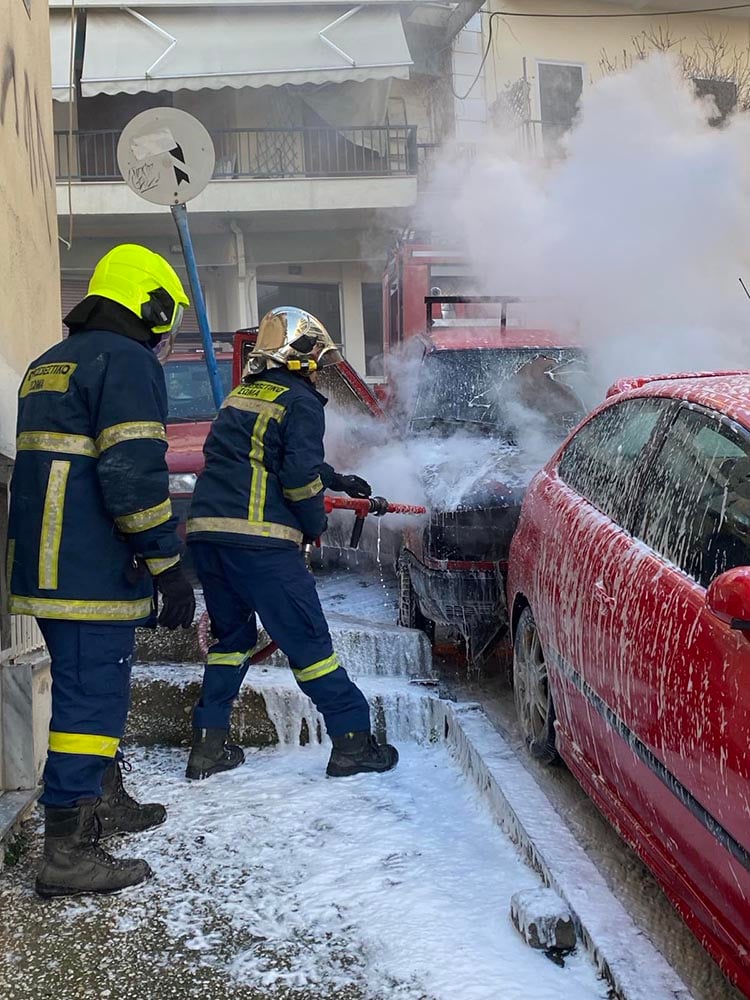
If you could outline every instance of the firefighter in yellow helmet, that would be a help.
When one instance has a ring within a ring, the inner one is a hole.
[[[161,256],[137,245],[120,245],[109,252],[95,268],[86,297],[65,318],[71,334],[31,364],[19,389],[17,459],[12,479],[8,563],[11,613],[36,616],[50,652],[53,680],[49,749],[44,775],[45,848],[35,888],[44,896],[113,891],[144,881],[151,873],[145,861],[115,859],[98,846],[99,839],[121,831],[138,832],[165,821],[164,806],[138,804],[123,788],[119,748],[128,709],[131,661],[136,626],[150,618],[155,583],[164,600],[159,622],[168,628],[189,627],[195,612],[194,594],[180,564],[180,545],[169,500],[165,425],[168,402],[160,360],[168,354],[188,300],[177,274]]]
[[[243,764],[242,749],[228,741],[230,713],[257,642],[256,612],[278,647],[287,655],[298,685],[322,713],[333,747],[326,774],[336,777],[363,772],[385,772],[395,767],[399,756],[394,746],[379,744],[371,731],[370,709],[365,696],[349,677],[335,653],[312,575],[307,570],[300,546],[318,537],[327,529],[323,493],[335,472],[324,464],[324,398],[313,385],[318,369],[340,362],[342,357],[321,322],[303,310],[285,306],[265,315],[242,383],[230,393],[211,429],[204,448],[206,463],[195,489],[188,524],[188,541],[217,641],[208,654],[201,697],[193,715],[194,735],[186,776],[196,781]],[[371,490],[366,482],[353,476],[359,489]]]

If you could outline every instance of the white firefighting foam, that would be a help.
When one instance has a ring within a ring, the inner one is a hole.
[[[563,970],[527,947],[509,921],[509,900],[516,891],[538,887],[539,881],[501,832],[444,747],[404,745],[399,769],[381,778],[363,776],[339,782],[325,780],[326,747],[252,753],[243,769],[192,786],[183,782],[184,753],[179,750],[138,751],[134,755],[140,792],[169,804],[169,823],[137,840],[137,850],[154,867],[156,878],[139,890],[137,907],[129,894],[93,902],[62,901],[54,919],[75,928],[85,941],[88,921],[107,921],[112,957],[97,974],[97,985],[119,987],[129,978],[130,995],[138,996],[138,960],[127,973],[121,955],[158,933],[167,962],[204,981],[203,990],[186,988],[183,997],[204,995],[211,982],[236,995],[322,997],[346,995],[407,1000],[560,1000],[603,1000],[609,992],[580,948]],[[17,939],[6,942],[6,953],[22,947]]]

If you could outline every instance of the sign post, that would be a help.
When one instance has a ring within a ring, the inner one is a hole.
[[[217,409],[222,404],[224,393],[218,370],[197,264],[189,228],[186,203],[202,192],[212,177],[215,164],[215,154],[211,137],[203,125],[193,116],[174,108],[158,108],[142,112],[130,121],[120,137],[117,150],[118,166],[126,182],[135,193],[149,202],[170,207],[178,233],[204,348],[204,354],[213,396]]]

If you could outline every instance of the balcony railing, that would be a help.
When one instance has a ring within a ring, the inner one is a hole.
[[[228,129],[211,132],[216,154],[215,179],[255,178],[262,179],[284,178],[414,176],[417,171],[417,126],[373,126],[340,129],[312,127],[281,129]],[[55,132],[56,175],[58,180],[101,181],[121,181],[116,154],[120,130]]]

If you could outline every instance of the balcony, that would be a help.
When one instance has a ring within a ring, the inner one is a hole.
[[[413,177],[418,173],[417,126],[373,126],[340,129],[316,127],[243,129],[239,128],[211,132],[216,154],[215,180],[269,180],[311,178],[352,178]],[[56,175],[58,182],[76,181],[90,183],[122,182],[116,155],[120,130],[55,132]]]

